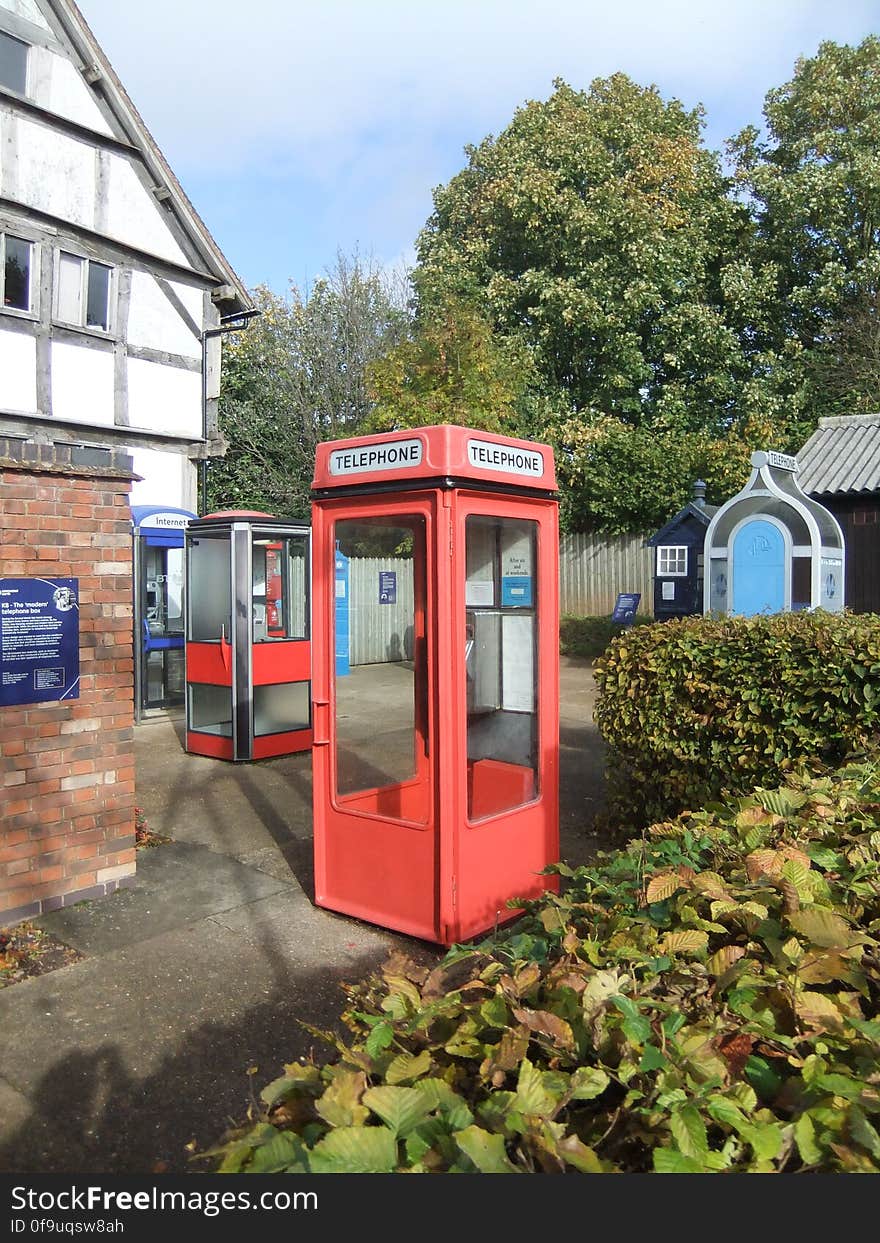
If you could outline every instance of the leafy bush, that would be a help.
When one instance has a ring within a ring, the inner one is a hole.
[[[626,632],[630,628],[611,621],[609,616],[585,616],[565,615],[560,620],[560,651],[562,655],[577,657],[593,661],[602,655],[614,638]],[[652,618],[640,614],[633,622],[634,627],[652,623]]]
[[[611,815],[640,826],[688,808],[702,807],[725,791],[744,792],[758,785],[775,785],[787,770],[806,761],[820,768],[834,767],[876,737],[880,713],[880,616],[833,615],[819,611],[744,618],[688,618],[640,628],[616,639],[595,668],[599,694],[594,716],[607,746],[608,805]]]
[[[731,1172],[880,1171],[880,1019],[880,965],[876,935],[880,927],[879,766],[863,764],[820,779],[797,775],[778,791],[759,791],[724,808],[656,825],[638,841],[577,872],[561,866],[567,890],[529,903],[524,917],[498,941],[453,949],[433,972],[398,960],[362,985],[348,988],[350,1043],[321,1032],[336,1050],[330,1064],[294,1063],[262,1091],[261,1113],[209,1154],[225,1172]]]

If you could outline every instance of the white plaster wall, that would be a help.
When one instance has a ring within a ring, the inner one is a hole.
[[[12,413],[36,413],[37,402],[36,387],[36,342],[34,337],[16,332],[3,331],[0,325],[0,411]]]
[[[129,422],[132,427],[172,433],[185,438],[201,438],[202,432],[201,373],[134,358],[128,358],[128,400]]]
[[[113,154],[110,159],[109,194],[106,232],[111,236],[150,253],[188,267],[191,266],[161,216],[164,210],[140,182],[127,159]]]
[[[73,420],[97,426],[112,426],[114,422],[114,359],[111,353],[53,340],[51,348],[51,374],[52,410],[54,417],[63,420]]]
[[[96,231],[146,252],[185,266],[191,267],[162,217],[163,210],[139,181],[127,157],[108,152],[108,191],[105,218],[99,221],[96,209],[97,153],[94,146],[24,117],[16,117],[6,110],[0,110],[0,175],[3,194],[21,204]]]
[[[197,483],[196,465],[183,455],[132,447],[133,471],[143,477],[142,481],[133,483],[130,499],[131,505],[166,505],[186,509],[196,513]]]
[[[34,58],[47,58],[47,88],[45,98],[36,98],[36,102],[77,123],[107,135],[112,135],[113,131],[98,107],[88,85],[83,79],[72,62],[46,49],[34,48],[31,54]]]
[[[164,292],[155,277],[140,271],[133,271],[127,337],[129,344],[147,347],[200,360],[201,348],[199,339],[182,319],[178,310]],[[173,291],[183,302],[199,328],[202,322],[202,291],[185,289],[179,285],[172,285]],[[194,300],[197,304],[197,311],[194,316],[191,307]],[[183,294],[195,294],[195,298],[183,298]]]
[[[13,134],[12,143],[5,153],[3,173],[4,190],[20,203],[91,229],[95,228],[95,150],[93,146],[23,117],[11,123],[6,117],[0,115],[0,141]]]
[[[46,31],[50,31],[51,29],[35,0],[0,0],[0,8],[28,21]]]

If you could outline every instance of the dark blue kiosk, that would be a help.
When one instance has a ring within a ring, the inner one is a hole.
[[[184,533],[188,524],[196,515],[183,509],[157,506],[132,506],[133,536],[135,721],[140,721],[146,711],[183,706],[185,689],[184,658]]]

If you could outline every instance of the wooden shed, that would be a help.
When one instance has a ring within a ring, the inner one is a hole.
[[[654,568],[654,617],[660,620],[703,613],[704,542],[707,528],[717,509],[705,503],[706,484],[700,479],[694,484],[692,500],[651,537],[646,540],[646,545],[656,549]]]
[[[845,606],[857,613],[880,612],[880,414],[821,418],[817,429],[797,455],[799,470],[798,481],[803,491],[821,502],[837,519],[843,531],[846,551]]]

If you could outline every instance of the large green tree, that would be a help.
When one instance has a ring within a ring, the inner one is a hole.
[[[798,60],[792,80],[766,94],[764,133],[751,126],[730,143],[740,187],[747,196],[757,226],[753,260],[772,276],[770,312],[756,328],[755,341],[772,362],[778,390],[786,392],[793,420],[791,448],[796,449],[822,414],[875,411],[880,403],[880,351],[878,347],[878,303],[880,299],[880,39],[871,35],[855,48],[823,41],[814,57]]]
[[[211,462],[208,477],[208,508],[243,507],[267,510],[281,516],[307,514],[316,445],[323,440],[351,435],[359,429],[373,405],[366,388],[366,367],[404,338],[409,323],[405,283],[356,257],[338,256],[334,267],[305,294],[293,285],[285,298],[261,286],[255,292],[255,302],[261,313],[244,332],[233,334],[225,344],[219,426],[229,446],[225,457]]]
[[[635,425],[724,433],[749,404],[749,365],[742,341],[744,322],[759,296],[758,277],[745,259],[751,227],[746,209],[731,196],[717,158],[701,140],[702,114],[618,74],[579,92],[560,81],[548,101],[526,103],[502,134],[467,149],[468,165],[434,196],[434,211],[418,241],[418,266],[414,274],[422,316],[452,294],[479,306],[501,334],[516,335],[528,345],[547,394],[560,407],[579,411],[582,418],[608,414]]]

